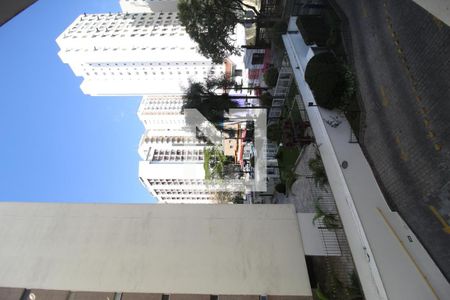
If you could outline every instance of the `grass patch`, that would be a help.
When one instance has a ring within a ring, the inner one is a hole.
[[[286,118],[290,118],[292,122],[296,122],[301,121],[301,117],[299,108],[295,98],[299,93],[298,89],[295,82],[293,81],[290,87],[287,95],[285,101],[284,108],[282,113],[282,117],[286,119]]]
[[[280,148],[277,154],[278,163],[280,174],[281,181],[285,183],[287,188],[290,188],[296,179],[296,175],[293,170],[294,167],[300,152],[298,147],[280,147]]]

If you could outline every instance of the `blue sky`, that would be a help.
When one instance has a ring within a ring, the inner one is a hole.
[[[58,48],[54,39],[81,13],[119,12],[119,0],[40,0],[0,28],[0,83],[1,87],[0,148],[0,201],[86,202],[110,202],[131,203],[152,202],[153,198],[144,189],[138,179],[138,161],[137,146],[144,129],[136,114],[140,97],[95,97],[85,96],[80,89],[81,78],[76,77],[68,66],[62,63],[57,56]]]

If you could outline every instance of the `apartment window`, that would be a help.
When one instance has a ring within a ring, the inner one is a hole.
[[[263,64],[264,60],[264,53],[254,53],[252,57],[252,65],[258,65]]]
[[[210,298],[210,300],[219,300],[219,297],[216,295],[211,295]]]
[[[162,297],[162,300],[170,300],[170,296],[166,294],[165,293]]]

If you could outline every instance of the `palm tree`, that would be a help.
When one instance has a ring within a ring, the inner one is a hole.
[[[314,225],[317,220],[320,219],[327,229],[335,229],[339,228],[338,220],[334,214],[327,213],[321,209],[319,202],[319,198],[315,204],[315,208],[316,212],[314,217],[312,221]]]
[[[320,156],[317,152],[316,157],[312,159],[309,160],[308,165],[313,174],[313,176],[316,186],[317,186],[325,190],[326,190],[326,184],[328,184],[328,180],[325,169]]]

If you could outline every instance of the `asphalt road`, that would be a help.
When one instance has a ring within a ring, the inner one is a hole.
[[[366,127],[361,139],[362,145],[383,190],[393,210],[397,210],[415,233],[447,278],[450,279],[450,195],[450,28],[442,23],[410,0],[363,0],[357,1],[335,0],[347,17],[351,38],[351,47],[362,100],[366,114],[365,119]]]

